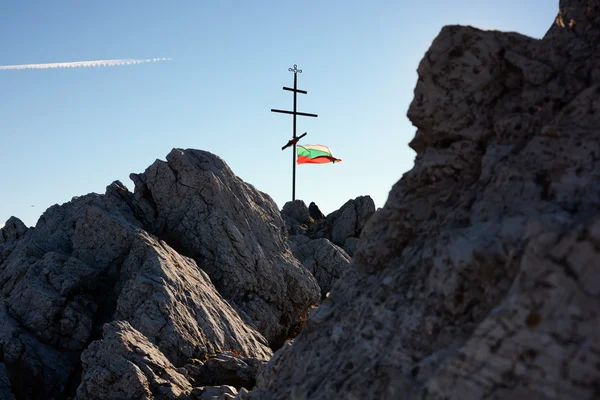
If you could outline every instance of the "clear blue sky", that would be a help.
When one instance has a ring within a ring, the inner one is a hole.
[[[223,158],[238,176],[272,196],[280,208],[291,198],[291,150],[280,149],[291,137],[292,117],[269,112],[271,108],[291,109],[293,96],[280,88],[294,84],[288,68],[295,63],[304,71],[299,76],[299,88],[309,92],[299,96],[298,111],[320,114],[318,118],[298,118],[298,132],[309,131],[304,143],[327,144],[343,162],[335,165],[300,165],[297,171],[297,198],[316,202],[325,214],[335,210],[350,198],[370,194],[378,207],[383,205],[393,184],[413,165],[415,154],[407,145],[416,132],[405,116],[416,81],[416,66],[443,25],[451,24],[471,25],[484,29],[517,31],[539,39],[547,31],[558,9],[558,0],[469,0],[413,2],[398,0],[215,1],[193,0],[104,0],[100,1],[62,0],[1,0],[0,5],[0,65],[134,58],[170,57],[170,61],[119,67],[0,71],[0,226],[13,214],[32,226],[47,207],[90,192],[102,193],[113,180],[120,180],[132,190],[129,172],[141,172],[156,159],[163,159],[173,147],[209,150]]]

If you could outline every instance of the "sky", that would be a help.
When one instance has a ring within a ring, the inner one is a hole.
[[[309,92],[298,96],[298,111],[318,114],[318,118],[298,117],[298,133],[309,132],[301,143],[327,145],[343,163],[297,166],[296,198],[316,203],[325,214],[340,208],[347,200],[370,194],[378,208],[383,206],[394,183],[413,166],[415,154],[408,146],[416,131],[406,116],[416,82],[418,64],[443,26],[457,24],[504,31],[514,31],[540,39],[550,27],[558,8],[558,0],[432,0],[425,2],[397,0],[214,1],[202,0],[112,0],[92,1],[70,0],[0,0],[0,66],[125,59],[161,60],[134,64],[80,68],[0,69],[0,227],[11,215],[19,218],[28,226],[34,226],[42,213],[51,206],[91,192],[103,193],[109,184],[118,179],[133,191],[129,174],[142,172],[157,159],[163,160],[172,148],[193,148],[209,151],[223,158],[239,177],[271,196],[280,208],[291,199],[292,149],[280,150],[292,136],[292,116],[270,112],[271,108],[291,110],[293,95],[281,87],[293,85],[293,74],[287,69],[298,64],[298,88]]]

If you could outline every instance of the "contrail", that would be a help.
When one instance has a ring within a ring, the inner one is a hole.
[[[89,61],[67,62],[56,63],[36,64],[12,65],[0,66],[0,70],[13,70],[36,69],[70,68],[91,67],[99,67],[101,66],[106,67],[130,65],[170,60],[170,58],[155,58],[151,59],[126,59],[104,60]]]

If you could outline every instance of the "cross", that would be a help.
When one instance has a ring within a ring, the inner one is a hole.
[[[293,102],[293,111],[275,109],[271,109],[272,112],[275,112],[293,115],[293,138],[281,149],[283,150],[288,147],[293,146],[293,168],[292,191],[292,201],[295,201],[295,191],[296,169],[296,158],[297,156],[296,145],[299,140],[307,134],[306,132],[299,136],[296,135],[296,116],[319,117],[315,114],[297,112],[297,93],[306,94],[308,93],[306,91],[297,89],[297,74],[302,72],[302,70],[297,68],[297,64],[294,64],[293,68],[288,68],[289,71],[294,73],[294,88],[283,87],[283,90],[291,91],[294,93]]]

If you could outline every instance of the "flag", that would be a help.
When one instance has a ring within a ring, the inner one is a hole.
[[[331,150],[327,146],[315,144],[310,145],[297,145],[297,164],[320,164],[332,162],[334,163],[343,161],[334,157],[333,156]]]

